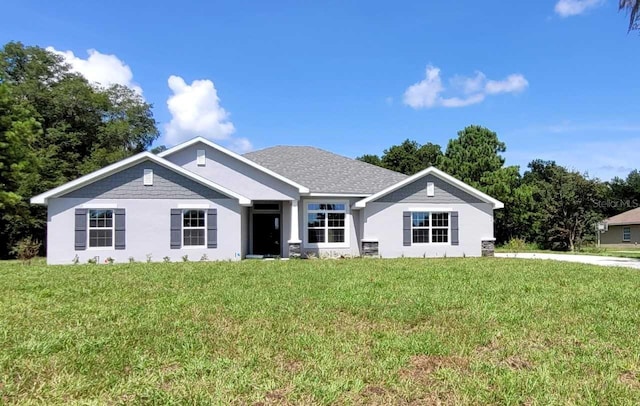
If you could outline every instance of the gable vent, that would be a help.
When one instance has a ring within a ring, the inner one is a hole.
[[[427,196],[429,197],[433,197],[435,193],[435,189],[434,184],[433,182],[428,182],[427,185]]]
[[[149,186],[153,185],[153,170],[151,169],[144,169],[143,183],[145,186]]]
[[[203,149],[198,149],[197,152],[197,165],[200,166],[205,166],[206,164],[206,159],[205,150]]]

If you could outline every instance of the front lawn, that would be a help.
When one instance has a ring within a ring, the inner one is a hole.
[[[510,259],[435,259],[355,260],[247,261],[240,263],[202,263],[91,265],[51,267],[0,263],[0,403],[53,403],[380,404],[431,403],[484,404],[640,404],[640,273],[634,270],[545,261]]]

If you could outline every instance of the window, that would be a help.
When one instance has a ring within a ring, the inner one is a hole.
[[[189,209],[187,210],[183,210],[183,246],[205,246],[206,227],[205,220],[206,214],[205,210],[197,210]]]
[[[88,229],[89,247],[94,248],[106,247],[110,248],[113,247],[114,221],[113,210],[91,209],[93,210],[89,210],[89,225]]]
[[[422,243],[449,243],[449,213],[427,212],[412,212],[412,222],[411,226],[412,232],[412,242],[417,244]]]
[[[342,244],[346,242],[347,231],[346,222],[346,217],[347,203],[308,203],[307,208],[307,242],[311,244]]]
[[[628,242],[631,241],[631,227],[623,227],[623,240],[624,242]]]

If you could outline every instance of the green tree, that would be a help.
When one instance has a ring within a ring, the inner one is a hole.
[[[104,166],[136,153],[147,149],[159,135],[152,113],[152,106],[130,89],[118,85],[105,88],[91,85],[85,78],[73,72],[61,57],[36,46],[26,46],[17,42],[10,42],[0,49],[0,83],[11,96],[9,100],[14,117],[18,108],[26,110],[38,128],[30,140],[24,139],[24,144],[32,150],[35,161],[31,166],[39,168],[28,176],[23,176],[20,182],[7,186],[4,191],[15,199],[17,195],[26,209],[4,214],[0,220],[0,233],[5,239],[0,246],[0,257],[5,257],[10,246],[23,237],[30,235],[44,241],[44,228],[46,213],[43,208],[28,206],[28,198]],[[18,166],[10,170],[14,178],[20,172]]]
[[[382,157],[375,155],[363,155],[357,159],[365,162],[409,175],[411,175],[436,164],[439,158],[442,154],[440,145],[429,143],[422,145],[415,141],[407,139],[399,145],[394,145],[384,151]]]

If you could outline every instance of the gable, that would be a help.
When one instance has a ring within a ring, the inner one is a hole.
[[[476,203],[484,202],[478,198],[443,180],[436,176],[430,174],[422,177],[373,201],[389,203],[432,203],[453,204]],[[434,183],[434,196],[427,196],[427,183]]]
[[[290,200],[298,198],[299,192],[297,188],[291,185],[241,161],[202,142],[197,142],[162,157],[179,166],[218,184],[243,195],[253,200]],[[204,165],[199,165],[197,161],[198,155],[198,150],[204,150]]]
[[[228,199],[229,197],[154,162],[145,161],[107,176],[90,184],[65,194],[59,197],[74,198],[136,199]],[[153,185],[145,186],[143,182],[144,169],[153,169]]]

